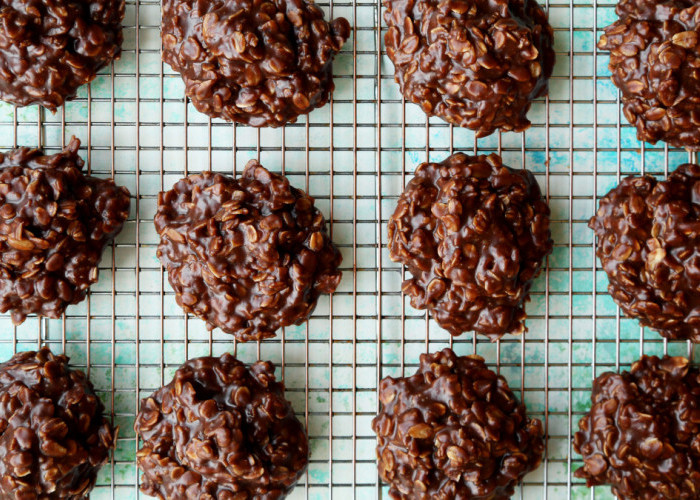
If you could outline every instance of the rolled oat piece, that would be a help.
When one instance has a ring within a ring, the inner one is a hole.
[[[609,279],[608,292],[627,316],[638,319],[642,325],[656,330],[665,338],[700,342],[700,226],[700,165],[682,164],[663,181],[651,176],[634,176],[624,179],[601,200],[597,213],[590,220],[589,225],[598,237],[596,253]]]
[[[86,175],[82,171],[84,163],[78,154],[80,140],[73,138],[63,152],[47,156],[39,149],[21,148],[0,154],[0,312],[11,311],[13,323],[20,325],[30,313],[57,319],[64,313],[67,306],[84,300],[89,286],[97,281],[99,266],[104,248],[121,230],[129,215],[130,195],[126,188],[115,185],[112,179],[102,179]]]
[[[593,381],[590,411],[579,421],[579,430],[573,438],[574,450],[583,456],[584,465],[575,472],[576,477],[586,479],[587,487],[609,484],[613,493],[621,500],[651,500],[664,499],[687,500],[697,499],[700,492],[700,370],[683,357],[669,357],[644,356],[633,364],[630,371],[604,373]]]
[[[419,105],[428,116],[438,116],[449,123],[474,130],[477,138],[487,136],[496,130],[521,132],[531,125],[526,115],[534,99],[547,94],[548,80],[554,67],[553,31],[544,12],[535,0],[383,0],[385,21],[389,28],[385,36],[386,51],[395,68],[395,78],[407,100]]]
[[[185,86],[185,93],[197,110],[212,117],[259,127],[276,127],[295,122],[298,117],[326,104],[334,87],[332,76],[332,61],[350,35],[350,27],[346,19],[340,17],[327,23],[320,8],[309,0],[219,0],[204,2],[193,0],[163,0],[161,27],[163,60],[182,76]]]
[[[309,454],[307,437],[303,425],[296,417],[290,402],[284,398],[284,385],[275,379],[273,363],[260,361],[247,366],[228,353],[218,357],[203,357],[189,360],[177,370],[172,381],[141,402],[141,407],[135,423],[135,431],[144,442],[137,454],[137,464],[143,473],[141,489],[146,494],[169,500],[210,499],[231,500],[253,498],[271,500],[283,498],[290,492],[307,467]]]
[[[391,260],[405,264],[413,277],[403,282],[402,290],[411,298],[411,306],[420,309],[428,309],[440,326],[456,336],[471,329],[495,341],[506,333],[520,334],[525,330],[523,305],[529,298],[529,290],[553,244],[549,227],[549,209],[532,174],[526,170],[515,170],[503,164],[497,154],[473,156],[457,153],[438,163],[421,163],[399,199],[395,211],[388,223],[388,242]]]
[[[700,151],[700,75],[697,68],[700,63],[700,6],[696,0],[620,0],[616,9],[619,19],[605,29],[597,47],[610,52],[610,68],[613,83],[621,90],[624,115],[628,121],[637,128],[637,139],[654,144],[659,140],[693,151]]]
[[[103,414],[104,408],[92,385],[83,372],[68,367],[69,358],[63,355],[55,355],[45,347],[36,352],[21,352],[0,365],[0,498],[8,499],[86,500],[95,484],[98,471],[108,460],[110,451],[115,447],[118,429],[113,428]]]
[[[0,6],[0,99],[20,106],[39,104],[53,111],[67,100],[74,98],[79,87],[92,81],[99,70],[120,57],[123,37],[121,24],[125,14],[125,0],[82,0],[77,2],[65,0],[40,0],[29,2],[17,2],[3,0]]]
[[[175,291],[177,303],[187,312],[202,318],[210,329],[217,327],[243,341],[256,340],[273,336],[279,328],[306,321],[315,307],[320,294],[334,292],[341,278],[340,265],[342,257],[327,233],[325,220],[309,195],[293,187],[285,177],[270,172],[256,161],[251,159],[239,178],[208,172],[189,176],[176,183],[170,191],[160,193],[154,222],[161,239],[157,254],[168,273],[169,282]]]
[[[399,500],[465,499],[504,500],[513,495],[515,487],[527,473],[536,469],[542,460],[544,449],[543,429],[540,421],[527,416],[525,406],[518,402],[504,378],[488,368],[481,357],[475,355],[458,357],[450,348],[437,353],[420,355],[420,367],[413,376],[382,379],[379,389],[380,412],[371,425],[377,436],[377,458],[380,477],[390,485],[390,497]]]

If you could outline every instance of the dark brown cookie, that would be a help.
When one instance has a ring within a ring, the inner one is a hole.
[[[173,381],[142,401],[134,429],[143,441],[143,446],[137,453],[137,464],[144,474],[141,489],[144,493],[169,500],[207,499],[232,500],[250,498],[270,500],[282,498],[289,493],[306,468],[308,461],[308,440],[302,424],[295,416],[291,405],[284,397],[284,385],[275,380],[273,363],[259,361],[252,365],[245,365],[227,353],[218,358],[204,357],[189,360],[176,371]]]
[[[552,251],[549,223],[549,209],[532,174],[526,170],[514,170],[504,165],[497,154],[473,157],[458,152],[440,163],[424,163],[419,166],[398,201],[397,207],[388,224],[390,258],[405,265],[414,277],[403,282],[403,290],[411,299],[412,306],[419,309],[428,309],[440,325],[455,336],[472,329],[495,340],[507,333],[523,333],[525,313],[523,307],[534,279],[539,274],[544,258]]]
[[[615,8],[620,20],[607,27],[598,44],[599,49],[610,51],[610,68],[613,83],[621,90],[623,110],[628,121],[637,127],[637,139],[655,144],[659,140],[667,142],[673,146],[686,148],[693,151],[700,150],[700,73],[697,68],[700,64],[700,6],[696,0],[621,0]]]
[[[15,2],[3,0],[0,11],[0,99],[18,105],[40,104],[52,111],[74,97],[79,87],[93,80],[99,70],[120,56],[123,37],[121,24],[125,10],[125,0],[83,0],[79,1],[55,0],[41,0],[29,2]]]
[[[661,359],[655,356],[644,356],[633,364],[630,372],[605,373],[594,380],[590,412],[579,421],[580,431],[575,434],[573,444],[575,451],[583,456],[584,465],[575,472],[576,477],[585,478],[588,486],[607,484],[612,485],[612,491],[620,500],[692,500],[700,497],[700,370],[690,365],[686,358],[665,356]]]
[[[280,327],[303,323],[310,316],[321,293],[332,293],[342,277],[338,267],[343,259],[327,234],[324,217],[307,194],[291,186],[285,177],[269,172],[256,161],[251,159],[240,178],[235,179],[221,174],[207,172],[182,179],[169,191],[160,193],[155,225],[161,239],[157,254],[168,273],[169,281],[176,293],[176,301],[186,312],[194,314],[205,320],[209,328],[218,327],[242,341],[255,340],[273,336]]]
[[[395,67],[395,78],[407,100],[419,105],[428,116],[436,115],[450,123],[475,130],[477,137],[487,136],[497,129],[520,132],[531,125],[526,116],[533,99],[546,94],[555,59],[553,48],[553,31],[544,12],[535,0],[383,0],[385,21],[389,28],[385,36],[387,52]]]
[[[665,181],[650,176],[626,178],[602,199],[597,213],[588,223],[598,237],[596,253],[609,279],[608,292],[627,316],[638,319],[643,326],[651,327],[667,338],[700,342],[700,166],[692,164],[680,165]]]
[[[295,121],[298,117],[326,104],[334,86],[332,78],[332,61],[350,34],[350,26],[343,17],[326,23],[320,8],[306,0],[217,0],[206,2],[191,0],[164,0],[162,10],[162,24],[163,60],[182,76],[186,93],[197,110],[210,116],[254,126],[278,127]]]
[[[72,500],[87,499],[95,483],[98,470],[107,461],[110,451],[115,446],[117,430],[113,429],[103,414],[104,409],[91,384],[82,371],[70,370],[67,356],[54,356],[48,348],[42,348],[39,352],[20,352],[0,366],[0,499],[39,499]]]
[[[63,152],[48,156],[36,149],[22,148],[0,154],[0,312],[11,311],[14,324],[22,323],[29,313],[58,319],[69,304],[76,304],[85,298],[89,286],[97,281],[99,264],[104,247],[120,232],[129,214],[130,198],[126,188],[116,186],[111,179],[100,179],[82,174],[84,162],[78,155],[80,142],[74,137]]]
[[[517,401],[504,378],[491,371],[480,356],[457,357],[451,349],[432,354],[421,354],[419,371],[410,377],[382,379],[378,395],[383,408],[371,424],[378,437],[377,454],[379,474],[390,486],[390,496],[395,499],[442,499],[506,500],[513,494],[515,485],[529,472],[536,469],[542,460],[544,448],[543,429],[540,421],[527,417],[525,406]]]

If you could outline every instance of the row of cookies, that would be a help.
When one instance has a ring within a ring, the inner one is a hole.
[[[285,398],[283,384],[275,380],[273,364],[261,361],[247,366],[230,355],[190,359],[176,371],[173,380],[143,400],[133,428],[143,442],[135,457],[142,472],[141,491],[161,499],[210,499],[285,498],[303,474],[309,462],[309,443],[304,427]],[[417,372],[413,376],[383,379],[377,395],[383,407],[371,425],[377,436],[377,463],[380,477],[389,484],[390,497],[398,499],[509,498],[525,475],[540,466],[546,446],[541,421],[529,417],[503,377],[488,369],[483,359],[475,355],[458,357],[450,348],[434,354],[422,354]],[[575,473],[590,485],[610,484],[619,499],[694,499],[699,478],[697,441],[700,433],[700,370],[681,357],[643,357],[628,372],[603,374],[593,381],[592,407],[579,423],[580,430],[573,437],[573,449],[583,456],[584,465]],[[100,470],[116,445],[118,431],[104,415],[104,407],[83,372],[69,368],[67,358],[43,348],[37,352],[21,352],[0,366],[0,493],[7,498],[83,499],[89,496]]]
[[[342,17],[327,22],[318,6],[306,0],[222,0],[204,3],[193,0],[165,0],[162,5],[161,34],[163,60],[182,76],[186,96],[198,110],[212,117],[253,126],[283,126],[327,103],[333,88],[332,61],[352,32],[348,21]],[[430,116],[438,116],[452,124],[475,130],[477,138],[499,131],[523,131],[531,125],[526,116],[533,100],[546,94],[555,63],[554,32],[543,9],[533,0],[441,0],[384,0],[385,40],[386,53],[394,64],[395,78],[406,100],[418,105]],[[653,143],[660,140],[691,150],[700,149],[697,55],[699,7],[691,0],[620,0],[616,9],[619,19],[605,29],[597,47],[610,52],[610,68],[614,84],[621,90],[624,115],[637,129],[639,139]],[[94,79],[98,71],[121,56],[125,0],[93,0],[77,3],[64,0],[43,0],[30,4],[11,4],[0,12],[0,99],[18,105],[39,104],[53,111],[75,96],[78,88]]]

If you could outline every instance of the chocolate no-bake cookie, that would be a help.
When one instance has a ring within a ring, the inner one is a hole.
[[[700,342],[700,166],[692,164],[680,165],[665,181],[648,176],[626,178],[601,200],[597,213],[588,223],[598,237],[596,253],[609,279],[608,291],[627,316],[638,319],[643,326],[651,327],[667,338]]]
[[[89,286],[98,280],[98,267],[104,247],[120,232],[129,212],[130,200],[126,188],[116,186],[111,179],[99,179],[81,173],[84,163],[78,154],[80,142],[74,137],[63,152],[47,156],[37,149],[22,148],[0,154],[0,312],[11,311],[13,322],[21,324],[29,313],[56,318],[61,315],[69,304],[76,304],[84,299]]]
[[[488,369],[481,357],[475,355],[458,357],[449,348],[434,354],[421,354],[419,371],[409,377],[382,379],[379,389],[379,399],[383,408],[371,424],[378,437],[377,456],[380,477],[390,485],[389,495],[395,499],[449,499],[453,498],[503,500],[513,495],[515,485],[528,473],[539,466],[545,449],[541,421],[527,417],[525,407],[516,400],[505,379]]]
[[[579,421],[580,431],[575,434],[573,444],[575,451],[583,456],[584,465],[575,472],[576,477],[585,478],[588,486],[610,484],[615,495],[622,500],[654,500],[661,499],[692,500],[700,497],[700,370],[690,365],[686,358],[665,356],[661,359],[655,356],[644,356],[633,364],[630,372],[605,373],[594,380],[590,412]]]
[[[284,385],[275,380],[273,363],[260,361],[247,366],[228,353],[218,357],[204,357],[189,360],[176,371],[173,381],[143,400],[135,424],[135,430],[143,441],[143,446],[137,453],[137,465],[144,473],[141,488],[146,494],[174,500],[197,499],[218,499],[229,500],[253,498],[270,500],[282,498],[291,490],[306,468],[308,461],[308,440],[302,424],[295,416],[291,405],[284,397]]]
[[[104,408],[83,371],[69,369],[67,356],[62,355],[54,356],[47,347],[35,352],[21,352],[0,365],[0,499],[86,500],[94,486],[99,469],[107,460],[111,449],[115,447],[117,430],[113,429],[103,414]]]
[[[206,2],[191,0],[163,0],[162,25],[163,60],[182,76],[186,93],[197,110],[210,116],[254,126],[276,127],[296,121],[297,117],[325,105],[334,86],[332,76],[332,61],[350,34],[350,27],[346,19],[338,18],[329,23],[325,21],[321,9],[308,0],[217,0]]]
[[[125,0],[40,0],[29,2],[14,2],[3,0],[0,11],[0,99],[21,106],[37,103],[53,111],[75,95],[79,87],[93,80],[99,70],[120,56],[123,36],[121,23],[125,12]]]
[[[549,227],[549,209],[532,174],[526,170],[514,170],[504,165],[497,154],[473,157],[458,152],[440,163],[425,163],[420,165],[398,201],[397,207],[388,224],[390,259],[406,265],[413,277],[403,283],[403,291],[410,296],[412,306],[421,309],[428,308],[440,325],[455,336],[472,329],[495,340],[507,333],[523,333],[524,304],[529,298],[529,290],[553,244]]]
[[[655,144],[659,139],[677,147],[684,147],[690,150],[700,150],[700,31],[700,4],[695,0],[620,0],[616,9],[619,20],[607,27],[598,44],[599,49],[610,51],[610,68],[613,83],[621,90],[624,114],[629,122],[637,127],[637,139]]]
[[[426,114],[438,116],[450,123],[475,130],[477,137],[487,136],[497,129],[519,132],[529,127],[530,121],[525,117],[533,99],[546,94],[554,65],[553,32],[544,12],[535,0],[383,0],[385,20],[389,28],[385,36],[387,53],[395,67],[395,77],[405,98],[421,107]]]
[[[314,205],[314,200],[304,192],[291,186],[285,177],[270,172],[254,160],[250,160],[240,178],[235,179],[219,173],[205,172],[182,179],[170,190],[159,195],[155,225],[161,239],[157,254],[168,273],[169,281],[176,293],[176,300],[184,310],[205,320],[209,328],[218,327],[242,341],[255,340],[273,336],[280,327],[299,324],[308,319],[321,293],[332,293],[339,284],[342,273],[338,270],[342,257],[328,236],[324,217]]]

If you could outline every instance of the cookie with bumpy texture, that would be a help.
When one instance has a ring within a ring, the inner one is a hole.
[[[590,410],[581,420],[573,441],[574,450],[583,456],[584,465],[575,472],[576,477],[585,479],[589,487],[608,484],[619,500],[655,500],[660,499],[693,500],[700,496],[700,370],[683,357],[669,357],[644,356],[633,364],[630,371],[604,373],[593,381]]]
[[[343,17],[326,22],[320,8],[308,0],[215,0],[204,2],[193,0],[164,0],[162,10],[162,59],[183,77],[185,92],[197,110],[212,117],[259,127],[265,126],[276,127],[295,122],[298,117],[326,104],[333,89],[332,61],[350,35],[350,26]]]
[[[53,354],[45,347],[36,352],[21,352],[0,365],[0,498],[7,499],[86,500],[95,484],[98,471],[107,462],[111,450],[115,447],[117,432],[104,416],[104,408],[92,385],[82,371],[70,369],[67,356]]]
[[[589,222],[597,237],[596,253],[609,280],[608,290],[613,299],[627,316],[639,320],[641,325],[651,327],[668,339],[700,341],[700,166],[694,164],[682,164],[664,180],[649,176],[635,176],[624,179],[601,200],[596,214]]]
[[[553,48],[553,31],[543,10],[535,0],[383,0],[385,21],[389,28],[385,35],[387,54],[394,64],[395,78],[407,100],[420,106],[427,115],[439,117],[450,123],[474,130],[477,138],[487,136],[496,130],[521,132],[531,125],[526,115],[534,99],[546,94],[555,59]]]
[[[525,406],[519,403],[503,378],[488,368],[481,357],[473,355],[459,357],[449,348],[437,353],[421,355],[419,368],[414,375],[400,378],[389,377],[382,380],[379,389],[381,409],[371,426],[377,435],[377,458],[380,477],[389,484],[391,498],[399,500],[445,500],[459,498],[479,500],[506,500],[513,495],[515,486],[525,475],[539,466],[545,450],[541,421],[527,417]]]
[[[279,328],[303,322],[309,318],[321,293],[332,293],[339,284],[341,273],[338,268],[343,259],[327,233],[325,220],[309,195],[291,185],[286,177],[270,172],[252,159],[239,178],[208,172],[189,176],[177,182],[172,189],[159,195],[155,226],[161,238],[157,253],[168,274],[169,281],[176,293],[176,301],[186,312],[194,314],[206,321],[208,328],[218,327],[242,341],[256,340],[273,336]]]
[[[439,325],[455,336],[471,329],[495,341],[506,333],[521,334],[524,330],[524,304],[529,298],[529,291],[553,245],[549,225],[549,209],[532,174],[526,170],[515,170],[503,164],[501,158],[495,154],[474,157],[458,152],[439,163],[422,163],[399,198],[395,211],[388,223],[389,252],[392,260],[406,265],[413,278],[404,281],[402,289],[410,297],[412,306],[419,309],[428,309]]]
[[[83,0],[79,1],[55,0],[37,0],[29,2],[15,2],[3,0],[0,11],[0,99],[20,106],[39,104],[52,111],[74,97],[79,87],[92,81],[99,70],[120,57],[123,37],[121,24],[125,13],[125,0]]]
[[[126,188],[115,185],[112,179],[101,179],[83,173],[84,162],[77,153],[81,142],[74,137],[62,152],[48,156],[38,149],[22,148],[0,154],[0,313],[10,311],[15,324],[22,323],[30,313],[57,319],[64,313],[68,305],[78,303],[85,299],[89,286],[97,281],[103,250],[120,232],[129,215],[130,195]]]
[[[700,150],[700,73],[697,68],[700,64],[700,6],[695,0],[620,0],[616,9],[619,19],[605,29],[598,44],[599,49],[611,52],[609,66],[613,83],[620,89],[624,115],[630,123],[636,127],[638,140],[654,144],[660,140],[676,147],[683,147],[692,151]]]
[[[286,497],[306,468],[309,456],[308,441],[303,425],[295,416],[291,405],[284,397],[284,385],[275,380],[273,363],[260,361],[247,366],[228,353],[218,357],[204,357],[189,360],[177,370],[171,382],[143,400],[135,424],[135,431],[144,442],[137,454],[137,464],[143,473],[141,489],[144,493],[164,499],[184,500],[189,499],[232,500],[255,498],[271,500]]]

